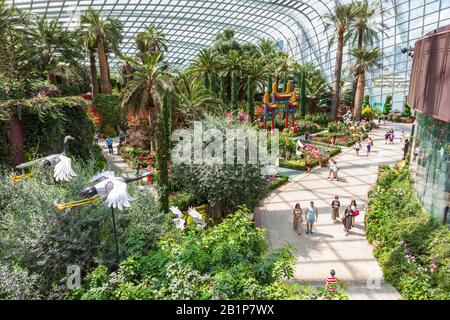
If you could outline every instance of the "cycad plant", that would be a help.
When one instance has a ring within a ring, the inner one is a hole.
[[[211,49],[202,49],[194,60],[188,71],[191,75],[197,79],[202,79],[205,88],[210,89],[213,87],[217,88],[216,83],[217,79],[212,79],[216,77],[216,71],[219,62],[217,54]]]

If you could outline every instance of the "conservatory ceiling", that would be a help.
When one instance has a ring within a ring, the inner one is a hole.
[[[121,53],[126,54],[136,53],[135,40],[136,34],[149,24],[159,25],[164,29],[168,42],[168,51],[165,56],[174,67],[179,68],[186,66],[199,50],[212,45],[217,33],[227,28],[235,29],[236,38],[242,42],[256,43],[260,38],[270,38],[297,60],[311,62],[322,69],[331,83],[335,56],[335,45],[329,47],[329,39],[333,30],[325,30],[324,26],[323,15],[331,12],[335,2],[330,0],[144,0],[5,0],[21,9],[28,10],[48,18],[59,18],[69,30],[78,27],[80,15],[90,6],[108,16],[114,16],[121,20],[124,26],[124,39],[121,45]],[[383,14],[378,17],[378,23],[384,23],[387,27],[374,45],[380,48],[383,53],[382,66],[367,74],[366,88],[373,102],[381,104],[388,94],[393,96],[394,111],[402,108],[408,89],[412,59],[406,55],[401,53],[401,49],[414,45],[415,41],[427,33],[445,25],[450,25],[450,0],[381,0]],[[350,41],[344,49],[344,90],[351,86],[351,66],[354,61],[348,53],[352,45]],[[118,60],[113,58],[113,65],[118,66]],[[342,2],[352,2],[352,0],[342,0]]]
[[[321,15],[330,10],[326,4],[327,0],[304,1],[292,0],[265,1],[257,0],[223,0],[219,1],[177,0],[6,0],[21,9],[30,10],[39,15],[43,15],[49,18],[59,18],[70,30],[78,27],[80,14],[90,6],[108,16],[116,17],[122,21],[124,26],[124,39],[121,49],[122,54],[133,54],[136,50],[134,39],[137,33],[149,24],[161,25],[165,31],[169,47],[166,56],[174,65],[185,66],[200,49],[212,45],[216,34],[226,28],[230,28],[236,30],[236,38],[241,41],[254,43],[263,38],[270,38],[279,43],[284,50],[288,51],[291,55],[302,58],[301,42],[310,47],[316,47],[320,42],[320,37],[325,37]]]

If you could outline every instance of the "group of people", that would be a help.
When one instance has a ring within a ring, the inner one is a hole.
[[[309,207],[306,209],[304,217],[305,217],[307,229],[306,234],[313,234],[312,228],[313,228],[314,223],[318,221],[318,211],[317,207],[314,206],[314,202],[312,201],[311,200]],[[302,232],[303,214],[303,212],[299,203],[296,203],[293,213],[294,217],[293,223],[294,231],[296,231],[299,236]]]
[[[113,138],[110,136],[108,136],[105,140],[106,146],[107,144],[109,154],[114,154],[113,143]],[[124,133],[120,128],[119,131],[119,145],[120,145],[124,143],[126,138]],[[101,133],[97,132],[94,134],[94,138],[95,144],[97,144],[98,146],[99,140],[100,134]]]
[[[388,130],[385,134],[385,144],[394,144],[394,142],[395,134],[393,129]]]
[[[344,227],[345,235],[348,236],[350,230],[355,224],[355,218],[359,215],[359,211],[355,199],[352,199],[350,204],[345,208],[344,215],[342,219],[340,217],[340,209],[341,205],[338,196],[335,196],[335,199],[331,203],[331,207],[332,217],[333,223],[336,223],[338,219],[341,219]]]
[[[352,199],[350,204],[345,208],[344,215],[341,220],[340,213],[340,208],[341,206],[338,195],[334,199],[331,203],[331,216],[334,224],[340,218],[344,227],[345,235],[348,236],[350,230],[355,224],[355,218],[359,215],[359,211],[355,199]],[[299,203],[296,203],[293,212],[294,219],[293,220],[293,227],[295,232],[299,235],[303,234],[302,233],[303,213],[306,221],[306,234],[313,234],[313,226],[318,220],[318,208],[315,206],[313,201],[311,201],[309,206],[304,213]]]
[[[333,181],[335,178],[337,181],[341,181],[339,179],[338,173],[340,169],[340,168],[338,165],[336,160],[334,159],[330,159],[329,164],[329,174],[327,179],[332,179],[329,181]]]
[[[372,148],[374,144],[372,138],[369,137],[365,143],[366,145],[367,154],[367,158],[370,154]],[[359,152],[360,152],[362,148],[362,143],[360,138],[355,144],[354,148],[356,152],[356,155],[359,156]]]

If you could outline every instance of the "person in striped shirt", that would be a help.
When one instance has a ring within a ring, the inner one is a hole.
[[[330,277],[327,277],[325,286],[325,290],[328,292],[335,292],[337,289],[337,279],[335,276],[335,271],[333,268],[330,272]]]

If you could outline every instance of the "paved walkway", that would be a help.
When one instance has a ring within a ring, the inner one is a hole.
[[[348,286],[347,292],[351,299],[401,299],[395,288],[384,282],[381,270],[366,239],[364,228],[364,211],[356,219],[356,225],[346,237],[341,223],[332,224],[330,204],[336,194],[340,197],[342,217],[345,206],[349,204],[351,199],[355,199],[359,208],[365,210],[368,189],[375,183],[379,165],[386,164],[391,164],[401,159],[402,154],[400,142],[401,130],[405,129],[405,135],[409,135],[412,125],[400,124],[388,124],[376,130],[369,135],[374,141],[374,146],[370,157],[366,157],[364,144],[361,156],[357,157],[354,150],[350,149],[336,157],[340,170],[339,175],[342,181],[328,181],[328,168],[314,168],[310,174],[300,175],[288,183],[273,191],[263,204],[255,213],[255,220],[257,224],[268,229],[269,244],[275,249],[289,243],[293,244],[296,260],[294,280],[307,282],[314,285],[322,285],[331,268],[336,270],[337,277],[344,281]],[[319,211],[319,218],[314,227],[314,235],[305,235],[306,227],[303,223],[303,234],[299,236],[293,231],[292,224],[293,217],[292,212],[295,203],[299,202],[304,211],[310,201],[314,201]],[[393,145],[385,145],[384,138],[384,133],[393,127],[397,136]],[[374,285],[374,289],[369,288],[368,283]]]
[[[102,153],[108,164],[109,170],[122,173],[123,176],[128,177],[136,177],[136,170],[129,167],[129,166],[118,153],[119,139],[117,138],[113,138],[113,152],[112,156],[109,152],[105,139],[99,139],[99,145],[102,149]],[[154,194],[156,197],[156,188],[152,185],[148,185],[146,178],[143,178],[140,183],[141,183],[141,187],[149,188]],[[141,174],[145,173],[142,170],[140,173]]]
[[[119,138],[113,138],[113,154],[110,154],[106,143],[105,139],[99,139],[99,145],[102,149],[102,153],[108,164],[110,170],[117,172],[121,172],[127,177],[131,176],[135,176],[135,170],[132,170],[124,160],[118,154]]]

